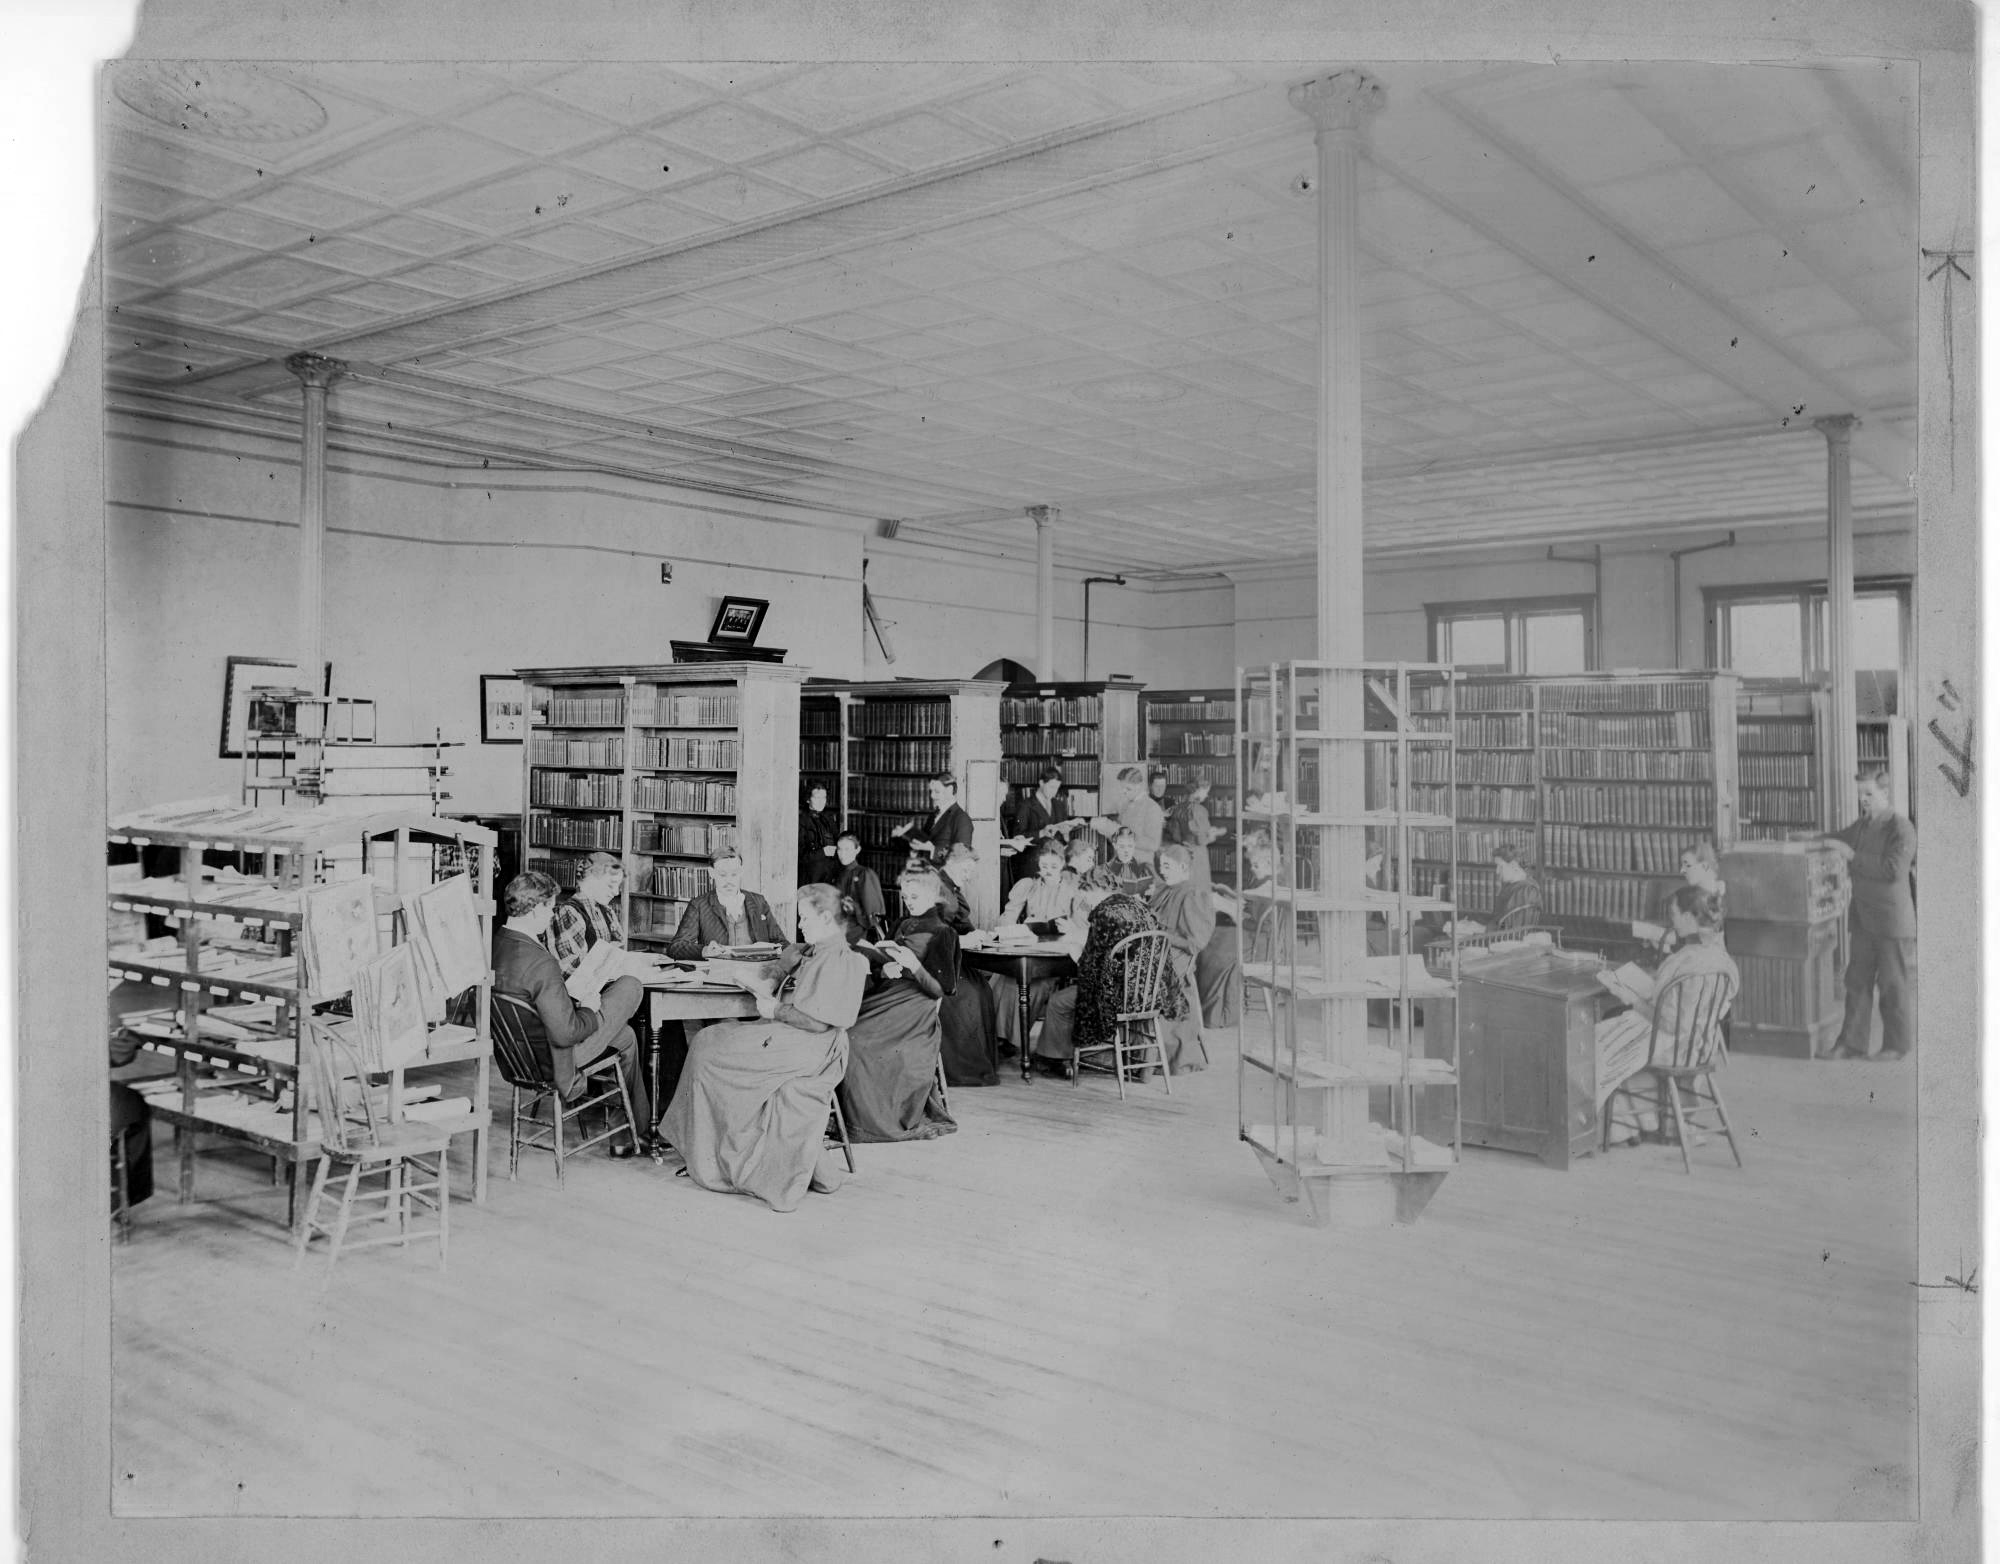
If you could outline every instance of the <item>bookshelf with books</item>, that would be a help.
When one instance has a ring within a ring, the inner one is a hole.
[[[1456,893],[1451,899],[1471,919],[1488,917],[1498,891],[1491,860],[1495,848],[1504,843],[1515,847],[1532,873],[1540,862],[1540,792],[1534,741],[1534,684],[1518,677],[1461,675],[1449,685],[1420,686],[1413,695],[1417,711],[1436,722],[1447,698],[1454,705],[1449,719],[1456,741],[1449,756],[1436,746],[1421,746],[1410,753],[1413,806],[1453,815],[1453,831],[1423,830],[1414,833],[1412,865],[1417,889],[1429,891],[1449,879]]]
[[[1236,822],[1239,806],[1235,752],[1236,708],[1235,691],[1227,689],[1147,690],[1143,696],[1144,748],[1149,766],[1165,770],[1171,794],[1179,795],[1203,780],[1211,785],[1206,807],[1212,827],[1223,832],[1207,848],[1213,880],[1230,886],[1236,883]]]
[[[734,846],[744,860],[744,885],[769,899],[780,925],[789,928],[795,889],[801,668],[749,662],[522,669],[530,713],[523,782],[523,849],[526,863],[573,889],[581,862],[593,850],[618,856],[625,871],[621,910],[629,944],[638,949],[663,949],[686,907],[708,885],[708,861],[722,846]]]
[[[1823,686],[1797,681],[1744,679],[1737,696],[1736,739],[1742,840],[1777,840],[1825,828],[1829,788],[1827,751],[1822,737],[1826,731],[1828,695]]]
[[[1915,819],[1912,812],[1910,731],[1908,719],[1898,716],[1862,717],[1856,724],[1856,760],[1860,768],[1876,767],[1886,771],[1892,804],[1897,813]],[[1850,800],[1845,811],[1845,818],[1852,818],[1854,807]]]
[[[266,805],[220,806],[204,801],[140,809],[111,822],[107,835],[114,857],[107,902],[127,932],[108,950],[111,977],[158,990],[157,1005],[128,988],[120,1002],[122,1026],[148,1048],[174,1057],[176,1073],[149,1090],[153,1112],[177,1131],[180,1199],[191,1199],[199,1138],[247,1144],[293,1173],[293,1218],[298,1217],[296,1167],[319,1157],[318,1134],[298,1087],[307,1018],[327,1023],[354,1043],[368,1073],[388,1080],[383,1100],[392,1121],[406,1112],[405,1071],[476,1060],[474,1095],[449,1120],[472,1134],[475,1199],[485,1199],[494,833],[480,826],[409,809],[356,812]],[[144,929],[161,924],[170,931],[147,939]],[[412,1104],[410,1116],[440,1117]]]
[[[1002,784],[1013,791],[1036,784],[1045,765],[1053,765],[1062,772],[1069,816],[1087,819],[1116,804],[1116,789],[1106,785],[1119,767],[1143,760],[1139,698],[1144,686],[1135,680],[1116,679],[1103,681],[1051,681],[1010,685],[1001,704],[1000,725]]]
[[[909,855],[905,840],[894,835],[897,826],[931,817],[928,781],[946,770],[958,781],[958,802],[971,819],[977,866],[973,892],[977,904],[998,906],[1001,782],[1000,712],[1005,686],[999,681],[896,680],[816,683],[808,689],[808,700],[833,702],[836,754],[842,762],[837,799],[844,828],[854,830],[862,841],[862,862],[874,869],[893,905],[896,881]],[[802,740],[801,763],[803,770],[808,748],[822,739]]]
[[[841,699],[827,680],[809,680],[800,697],[800,744],[799,767],[802,799],[813,784],[825,787],[829,803],[838,818],[845,819],[842,708]]]
[[[1454,912],[1449,902],[1418,892],[1414,837],[1456,830],[1447,786],[1437,808],[1418,803],[1418,754],[1441,754],[1449,778],[1457,739],[1456,672],[1436,665],[1288,663],[1244,670],[1239,674],[1237,744],[1245,802],[1240,831],[1244,917],[1238,931],[1250,1016],[1239,1057],[1239,1132],[1285,1199],[1303,1204],[1316,1225],[1367,1225],[1414,1220],[1458,1158],[1456,1006],[1456,946],[1432,964],[1418,946]],[[1370,1002],[1379,1003],[1383,1022],[1370,1028]]]

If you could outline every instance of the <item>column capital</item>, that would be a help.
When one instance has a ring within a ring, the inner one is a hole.
[[[1288,96],[1291,105],[1312,119],[1319,134],[1359,141],[1364,137],[1369,119],[1385,106],[1386,90],[1378,79],[1359,69],[1348,69],[1290,86]]]
[[[1025,508],[1025,514],[1032,520],[1038,528],[1045,528],[1061,517],[1059,508],[1048,505],[1032,505]]]
[[[1830,443],[1848,443],[1854,428],[1861,422],[1854,414],[1837,414],[1817,417],[1813,420],[1814,427],[1820,431]]]
[[[298,378],[306,388],[324,389],[347,370],[347,364],[341,360],[309,352],[297,352],[284,359],[285,367]]]

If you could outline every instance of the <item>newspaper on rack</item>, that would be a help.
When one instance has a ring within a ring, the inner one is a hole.
[[[443,1020],[449,999],[484,979],[488,969],[486,953],[467,875],[455,875],[417,893],[407,903],[406,916],[425,1019],[434,1022]]]
[[[353,989],[357,969],[376,957],[379,949],[375,919],[373,881],[365,877],[311,888],[304,892],[301,943],[305,959],[308,994],[316,1001],[339,997]]]
[[[356,1036],[365,1066],[372,1071],[397,1069],[424,1055],[428,1036],[417,986],[416,968],[410,946],[404,943],[361,965],[354,974],[353,1007]]]

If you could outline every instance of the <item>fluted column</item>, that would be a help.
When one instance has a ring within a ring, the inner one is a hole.
[[[1054,646],[1053,603],[1054,586],[1053,555],[1054,524],[1060,513],[1054,506],[1036,505],[1027,508],[1027,514],[1035,522],[1036,531],[1036,678],[1047,681],[1056,678]]]
[[[324,661],[323,598],[323,555],[326,474],[325,459],[327,390],[346,367],[342,361],[302,351],[287,358],[286,366],[301,382],[303,394],[299,549],[297,603],[298,626],[297,649],[300,685],[316,695],[323,693],[322,670]]]
[[[1850,463],[1851,434],[1858,421],[1845,413],[1814,419],[1827,444],[1827,534],[1828,556],[1826,616],[1827,669],[1831,680],[1829,754],[1832,793],[1830,815],[1837,827],[1851,823],[1858,811],[1853,782],[1857,769],[1856,702],[1853,647],[1854,561]]]

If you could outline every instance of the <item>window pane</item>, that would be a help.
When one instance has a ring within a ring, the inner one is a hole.
[[[1902,604],[1899,593],[1893,591],[1857,594],[1854,603],[1852,656],[1855,672],[1857,711],[1860,716],[1896,715],[1899,710]],[[1824,595],[1814,595],[1815,669],[1824,670],[1827,665],[1827,604]]]
[[[1727,605],[1729,668],[1745,676],[1798,679],[1803,671],[1800,611],[1797,599],[1772,602],[1735,602]]]
[[[1566,674],[1586,671],[1585,632],[1584,617],[1581,612],[1569,612],[1525,616],[1526,648],[1526,674]]]
[[[1497,616],[1445,619],[1439,625],[1439,659],[1463,667],[1507,671],[1506,630],[1504,617]]]

